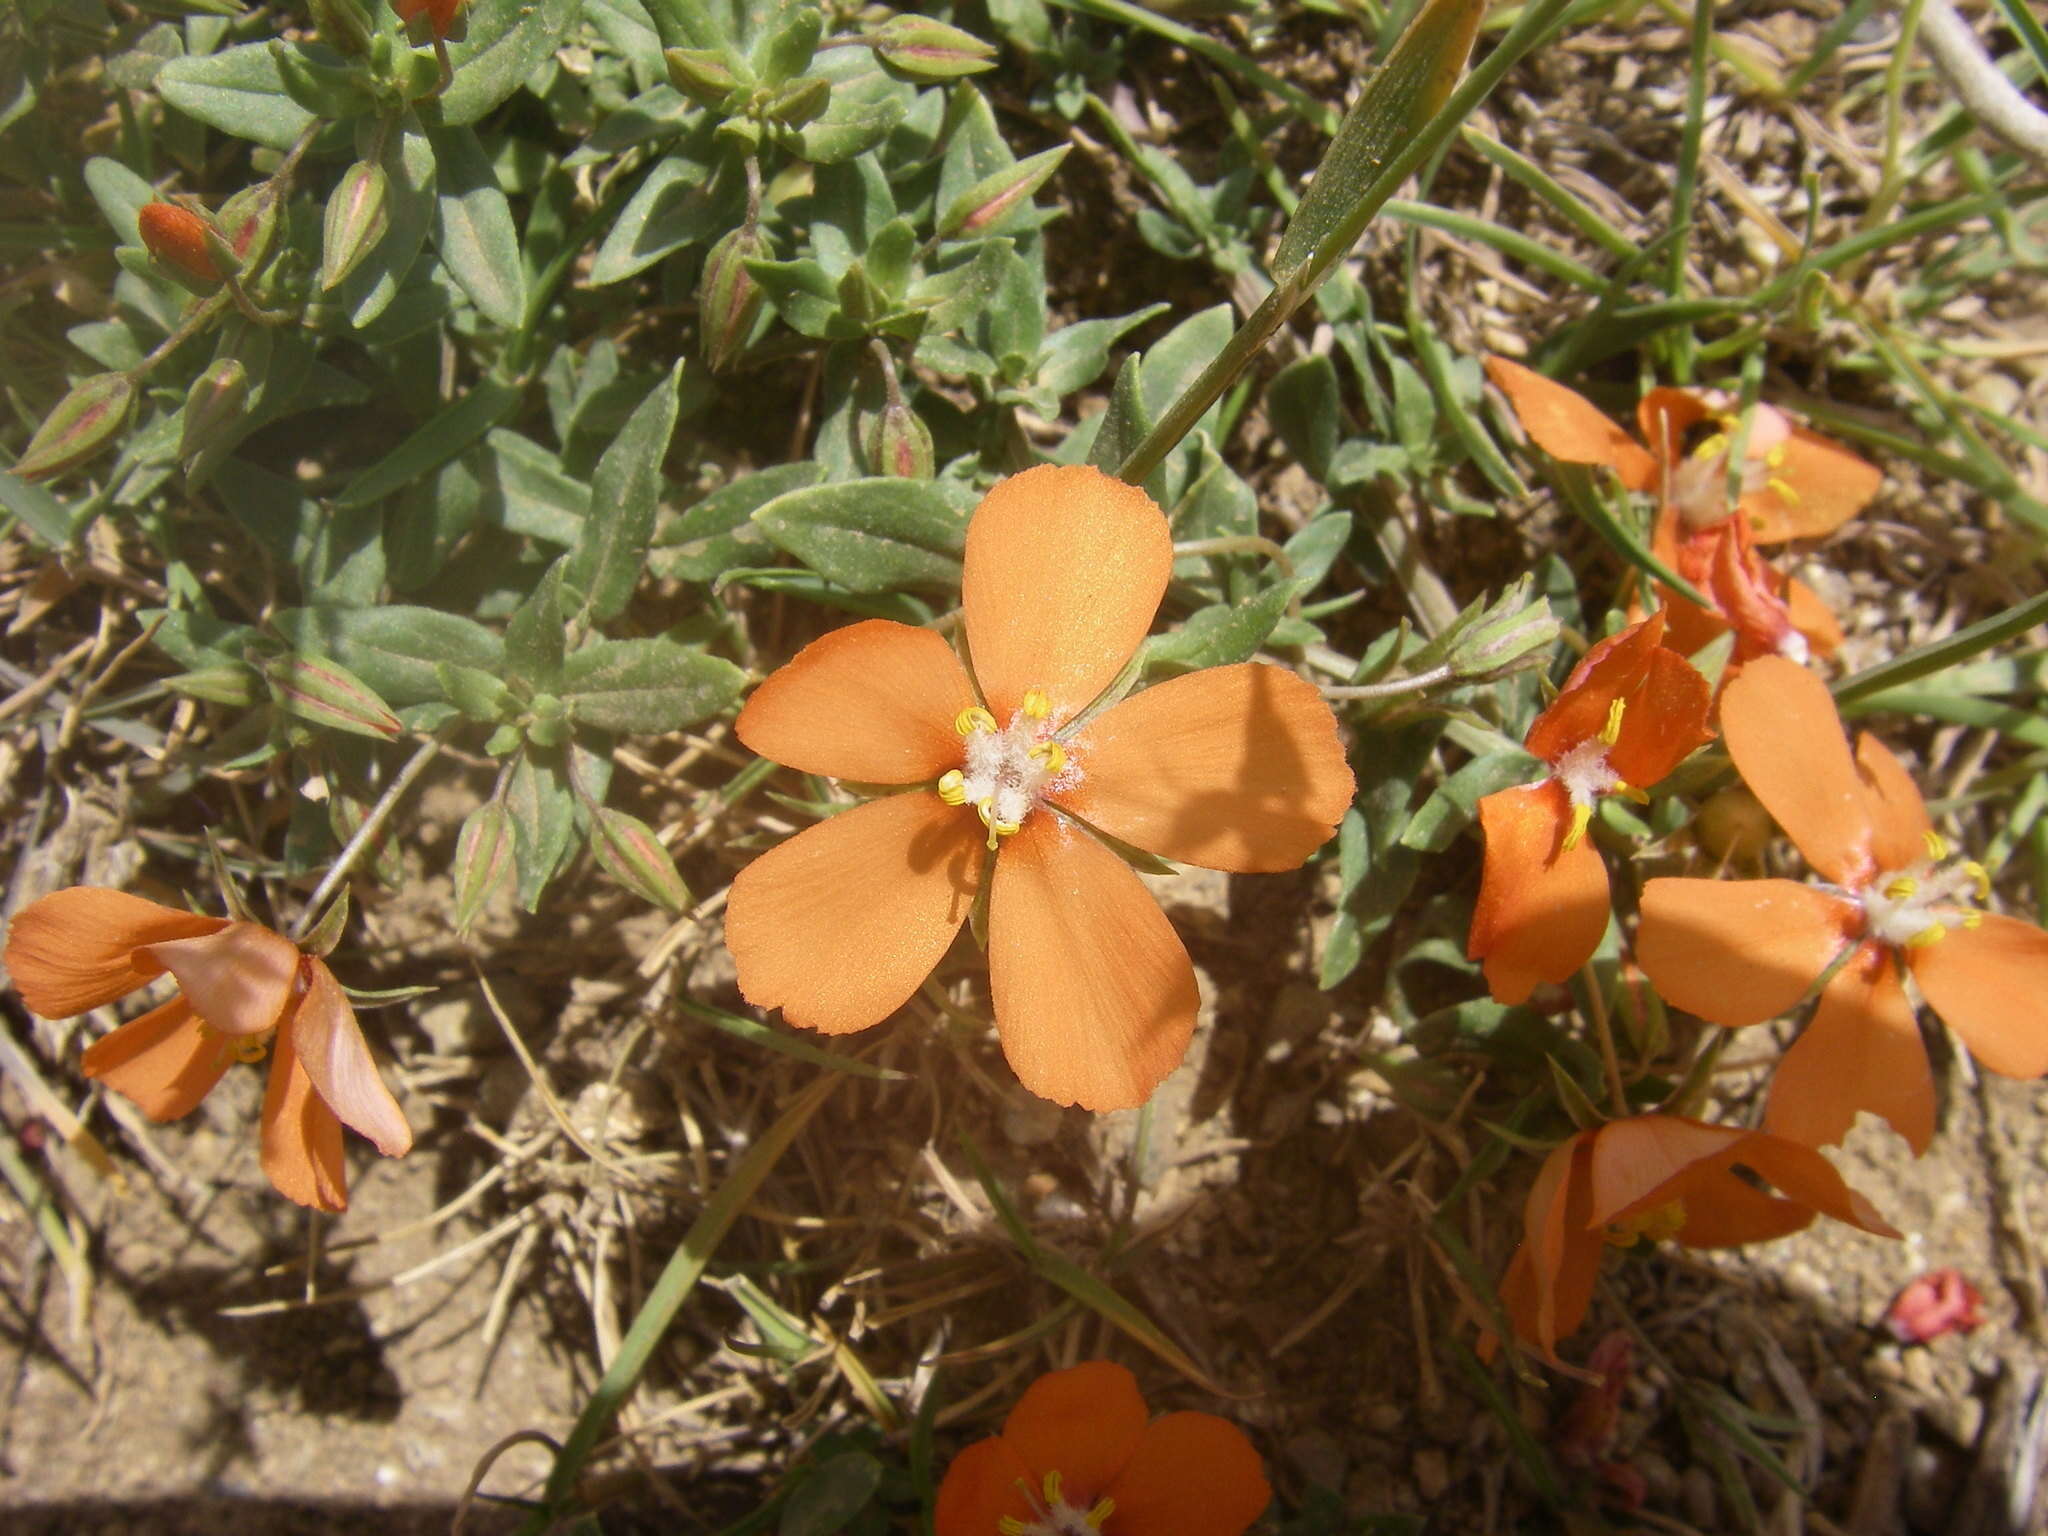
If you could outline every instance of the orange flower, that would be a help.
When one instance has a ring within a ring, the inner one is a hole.
[[[1773,1238],[1803,1229],[1820,1213],[1881,1236],[1899,1236],[1818,1151],[1779,1136],[1718,1126],[1679,1116],[1647,1113],[1580,1132],[1548,1155],[1524,1204],[1524,1236],[1501,1282],[1500,1298],[1517,1337],[1556,1364],[1555,1342],[1576,1330],[1585,1316],[1605,1246],[1668,1238],[1690,1247],[1726,1247]],[[1779,1194],[1766,1193],[1734,1171],[1739,1166],[1770,1181]]]
[[[1666,1000],[1715,1023],[1735,1028],[1778,1017],[1799,1002],[1831,967],[1813,1020],[1775,1069],[1763,1124],[1771,1131],[1814,1145],[1839,1141],[1862,1109],[1875,1112],[1922,1152],[1933,1134],[1934,1094],[1929,1065],[1901,975],[1901,961],[1925,999],[1987,1068],[2004,1075],[2030,1079],[2048,1070],[2048,932],[2018,920],[1976,910],[1989,894],[1985,870],[1971,861],[1951,861],[1946,841],[1933,831],[1922,798],[1896,757],[1866,732],[1852,756],[1828,689],[1803,668],[1766,657],[1746,667],[1724,692],[1720,727],[1742,778],[1827,884],[1818,886],[1782,879],[1737,882],[1697,879],[1653,879],[1644,891],[1637,957]]]
[[[1598,797],[1611,792],[1636,797],[1712,736],[1705,723],[1711,693],[1703,677],[1682,657],[1660,645],[1665,621],[1661,612],[1591,647],[1562,690],[1531,727],[1524,745],[1552,769],[1547,779],[1482,797],[1477,808],[1486,843],[1482,882],[1468,942],[1468,958],[1482,960],[1490,991],[1498,1002],[1526,1001],[1538,982],[1563,982],[1591,957],[1607,927],[1611,901],[1606,867],[1585,834]]]
[[[1823,535],[1841,525],[1869,500],[1883,478],[1876,468],[1771,406],[1757,406],[1745,442],[1741,495],[1732,509],[1727,503],[1728,454],[1737,423],[1733,400],[1723,392],[1657,387],[1638,404],[1638,422],[1647,450],[1578,393],[1498,356],[1486,359],[1487,374],[1508,398],[1525,430],[1537,444],[1562,461],[1611,467],[1629,490],[1654,494],[1659,508],[1651,551],[1713,602],[1706,610],[1659,583],[1659,596],[1669,613],[1672,643],[1683,652],[1693,653],[1731,627],[1736,633],[1735,662],[1770,653],[1804,661],[1810,651],[1830,655],[1842,637],[1833,617],[1811,589],[1768,568],[1754,546]],[[1702,424],[1717,428],[1688,455],[1684,438]]]
[[[1176,1412],[1151,1420],[1131,1372],[1113,1362],[1092,1361],[1038,1378],[1007,1416],[1001,1433],[966,1448],[951,1464],[936,1495],[935,1536],[1240,1536],[1270,1501],[1259,1455],[1240,1430],[1220,1417],[1198,1412]]]
[[[1000,482],[980,504],[966,533],[963,630],[974,676],[936,632],[886,621],[859,622],[818,639],[756,689],[735,727],[751,750],[802,771],[906,790],[831,816],[742,869],[729,892],[725,934],[745,997],[801,1026],[837,1034],[868,1028],[902,1006],[943,956],[984,888],[991,990],[1003,1050],[1024,1086],[1053,1101],[1103,1110],[1138,1106],[1185,1054],[1198,1004],[1193,967],[1171,925],[1125,861],[1091,831],[1167,858],[1239,873],[1293,869],[1327,840],[1350,802],[1353,784],[1330,710],[1310,683],[1277,666],[1244,663],[1178,677],[1089,715],[1146,634],[1174,561],[1165,517],[1144,492],[1086,467],[1041,466]]]
[[[178,982],[178,994],[94,1043],[84,1052],[84,1072],[133,1100],[153,1121],[176,1119],[194,1108],[235,1060],[260,1060],[265,1035],[277,1037],[262,1115],[261,1164],[277,1191],[300,1204],[340,1212],[348,1204],[340,1125],[347,1123],[392,1157],[409,1151],[413,1136],[403,1114],[380,1079],[346,996],[321,959],[301,953],[288,939],[256,923],[198,916],[108,888],[72,887],[35,900],[12,920],[4,958],[17,989],[30,1008],[47,1018],[69,1017],[112,1002],[168,971]]]
[[[434,35],[444,40],[449,37],[459,14],[467,0],[392,0],[393,9],[402,20],[409,24],[424,15]]]

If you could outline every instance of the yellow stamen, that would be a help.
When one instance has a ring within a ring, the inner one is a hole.
[[[1631,785],[1625,781],[1617,780],[1607,791],[1636,804],[1649,804],[1649,797],[1646,791]]]
[[[1763,456],[1764,463],[1771,469],[1776,470],[1782,469],[1788,458],[1788,452],[1786,447],[1782,442],[1771,447]]]
[[[1981,927],[1984,913],[1972,910],[1965,913],[1962,918],[1961,925],[1967,930],[1975,930]]]
[[[1724,433],[1715,433],[1702,441],[1695,449],[1693,455],[1697,459],[1706,460],[1725,452],[1728,446],[1728,436]]]
[[[1946,838],[1936,831],[1930,829],[1923,833],[1923,842],[1930,860],[1937,862],[1945,861],[1949,855],[1949,844]]]
[[[938,780],[937,791],[943,802],[950,806],[960,806],[966,803],[965,776],[961,770],[955,769],[946,773]]]
[[[995,815],[993,796],[981,801],[977,807],[978,814],[989,831],[987,846],[991,851],[997,849],[999,837],[1013,835],[1020,830],[1021,822],[999,820]]]
[[[1056,1470],[1045,1473],[1043,1480],[1043,1488],[1046,1505],[1050,1509],[1062,1503],[1063,1477],[1061,1472]]]
[[[1990,894],[1990,883],[1987,870],[1979,863],[1973,860],[1964,863],[1962,867],[1964,872],[1972,880],[1977,900],[1981,902],[1989,901]]]
[[[1624,1247],[1630,1246],[1639,1240],[1662,1241],[1672,1238],[1685,1227],[1686,1213],[1682,1197],[1609,1224],[1604,1235],[1607,1243]]]
[[[1788,506],[1796,508],[1801,505],[1802,498],[1792,485],[1781,477],[1773,476],[1767,479],[1766,488],[1776,493]]]
[[[1066,758],[1063,747],[1056,741],[1048,740],[1029,749],[1027,756],[1043,764],[1046,774],[1050,777],[1057,776],[1065,766]]]
[[[1034,720],[1042,720],[1050,714],[1051,702],[1044,689],[1034,688],[1027,691],[1023,697],[1020,707],[1022,713],[1028,718]]]
[[[228,1036],[228,1049],[234,1060],[244,1064],[252,1064],[262,1061],[267,1056],[267,1042],[262,1036]]]
[[[1924,948],[1932,946],[1945,938],[1947,929],[1944,924],[1936,922],[1917,932],[1905,941],[1907,946],[1913,948]]]
[[[1099,1532],[1116,1509],[1114,1500],[1104,1496],[1084,1516],[1085,1523]]]
[[[1896,902],[1908,900],[1917,893],[1919,882],[1910,876],[1898,876],[1886,884],[1883,893],[1888,900]]]
[[[1572,812],[1572,820],[1562,844],[1562,852],[1572,852],[1584,840],[1594,808],[1589,804],[1574,804]]]
[[[1611,701],[1605,723],[1599,734],[1599,738],[1605,745],[1612,747],[1618,743],[1627,700],[1619,697]]]
[[[998,730],[997,722],[989,711],[978,706],[970,706],[959,713],[954,720],[954,730],[963,737],[979,732],[994,733]]]
[[[1016,1517],[1006,1515],[999,1517],[997,1527],[1002,1536],[1025,1536],[1030,1528],[1021,1520]]]

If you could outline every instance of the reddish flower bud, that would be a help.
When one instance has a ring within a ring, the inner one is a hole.
[[[1972,1332],[1983,1323],[1981,1296],[1957,1268],[1949,1267],[1928,1272],[1911,1281],[1893,1300],[1884,1317],[1885,1328],[1901,1343],[1926,1343],[1949,1332]]]
[[[142,242],[158,262],[199,283],[217,284],[222,276],[208,248],[206,221],[188,209],[158,200],[139,209],[138,224]]]
[[[392,0],[394,10],[402,20],[410,24],[424,15],[434,35],[445,40],[449,37],[459,13],[463,7],[464,0]]]

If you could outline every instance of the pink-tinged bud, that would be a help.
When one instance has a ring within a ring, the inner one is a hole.
[[[706,257],[698,291],[700,346],[705,362],[715,372],[723,371],[735,360],[746,343],[765,301],[765,293],[746,267],[747,259],[772,259],[772,249],[758,227],[750,224],[729,232],[716,243]]]
[[[514,839],[507,808],[495,800],[477,807],[464,821],[457,842],[453,870],[456,932],[463,933],[472,925],[494,893],[510,879],[514,869]]]
[[[935,451],[929,428],[898,396],[870,417],[861,442],[869,474],[909,479],[931,479],[935,470]]]
[[[195,283],[208,286],[218,284],[221,279],[221,271],[209,249],[207,221],[188,209],[159,200],[145,205],[138,211],[138,227],[143,244],[159,263]]]
[[[832,86],[830,81],[822,77],[810,76],[790,83],[770,99],[765,108],[767,115],[776,123],[787,128],[800,128],[821,116],[829,106]]]
[[[212,244],[217,260],[223,244],[236,272],[247,271],[260,266],[270,253],[278,231],[280,201],[269,184],[260,184],[242,190],[229,198],[218,212],[213,223]]]
[[[673,914],[681,911],[690,904],[690,896],[668,852],[648,826],[625,812],[600,807],[595,814],[589,846],[595,861],[617,884]]]
[[[991,229],[1012,212],[1026,204],[1059,167],[1070,147],[1061,146],[1029,157],[987,177],[960,193],[945,211],[937,226],[940,237],[949,238],[979,234]]]
[[[444,40],[449,38],[466,0],[393,0],[393,9],[399,17],[409,25],[424,16],[433,35]]]
[[[320,38],[338,52],[353,58],[364,58],[370,51],[373,29],[369,18],[357,0],[309,0],[309,7]]]
[[[94,375],[78,383],[49,414],[12,470],[17,477],[29,481],[49,478],[88,459],[108,444],[124,423],[135,389],[127,374],[111,372]]]
[[[670,83],[681,94],[702,106],[720,108],[743,83],[722,50],[707,49],[669,48],[663,54]]]
[[[278,657],[263,668],[276,703],[289,713],[317,724],[378,739],[394,739],[403,732],[403,725],[369,686],[333,661],[294,654]]]
[[[889,67],[920,80],[952,79],[992,68],[996,50],[992,45],[959,28],[933,20],[899,13],[867,37],[876,55]]]
[[[323,293],[339,286],[384,237],[389,227],[388,176],[380,162],[365,160],[352,165],[326,203],[320,283]]]
[[[250,390],[247,369],[237,358],[217,358],[194,382],[185,400],[178,457],[186,461],[218,441],[223,434],[243,418]]]
[[[226,705],[245,708],[256,703],[257,691],[253,675],[244,667],[224,665],[186,672],[166,679],[165,684],[173,691],[185,696]]]

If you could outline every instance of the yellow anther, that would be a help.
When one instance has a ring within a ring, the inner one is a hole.
[[[966,801],[965,776],[961,770],[955,769],[946,773],[938,780],[937,791],[943,802],[950,806],[962,806]]]
[[[1766,488],[1776,493],[1787,505],[1795,508],[1801,505],[1802,499],[1794,487],[1781,477],[1773,476],[1767,479]]]
[[[1918,891],[1919,882],[1910,876],[1898,876],[1886,884],[1882,892],[1887,900],[1898,902],[1910,899]]]
[[[1021,712],[1028,718],[1035,721],[1044,719],[1050,714],[1051,702],[1044,689],[1034,688],[1026,692],[1020,704]]]
[[[1982,903],[1988,901],[1990,896],[1990,883],[1988,873],[1984,867],[1975,860],[1964,862],[1962,867],[1965,874],[1971,879],[1977,900]]]
[[[1646,791],[1631,785],[1625,781],[1617,780],[1609,788],[1608,792],[1639,805],[1649,804],[1649,797]]]
[[[1591,819],[1593,808],[1590,804],[1574,804],[1571,823],[1561,845],[1561,852],[1572,852],[1584,839]]]
[[[1961,920],[1961,925],[1967,930],[1975,930],[1981,927],[1984,916],[1982,912],[1973,910],[1964,913]]]
[[[994,717],[987,709],[977,706],[971,706],[962,710],[955,718],[954,729],[963,737],[979,732],[995,733],[999,728]]]
[[[1084,1516],[1085,1524],[1099,1532],[1116,1509],[1114,1499],[1103,1497]]]
[[[1604,1236],[1607,1243],[1624,1247],[1631,1246],[1639,1240],[1664,1241],[1677,1235],[1686,1225],[1686,1211],[1683,1199],[1676,1199],[1607,1225]]]
[[[1923,832],[1923,842],[1930,860],[1937,862],[1945,860],[1949,855],[1949,842],[1939,833],[1931,829]]]
[[[977,812],[989,832],[987,847],[992,851],[996,849],[1000,837],[1013,835],[1020,830],[1021,822],[1000,820],[995,814],[993,797],[988,797],[978,803]]]
[[[1610,704],[1605,722],[1599,734],[1599,739],[1609,747],[1616,745],[1619,739],[1627,702],[1625,698],[1617,697]]]
[[[1913,948],[1925,948],[1937,943],[1946,937],[1947,928],[1943,923],[1936,922],[1917,932],[1906,940],[1907,946]]]
[[[1043,1489],[1047,1508],[1051,1509],[1062,1503],[1063,1477],[1061,1472],[1056,1470],[1045,1473],[1043,1480]]]
[[[1007,1515],[999,1517],[997,1528],[1001,1536],[1025,1536],[1030,1528],[1026,1523],[1016,1517]]]
[[[1715,433],[1702,441],[1694,450],[1694,458],[1703,460],[1712,458],[1724,452],[1728,446],[1728,436],[1724,433]]]
[[[1030,748],[1026,756],[1042,763],[1045,773],[1050,777],[1057,776],[1064,768],[1067,759],[1063,748],[1057,741],[1049,740]]]
[[[1763,456],[1765,464],[1770,468],[1774,470],[1782,469],[1788,457],[1787,447],[1781,442],[1771,447]]]
[[[228,1039],[228,1048],[234,1060],[244,1064],[251,1064],[262,1061],[267,1054],[267,1042],[262,1036],[235,1036]]]

